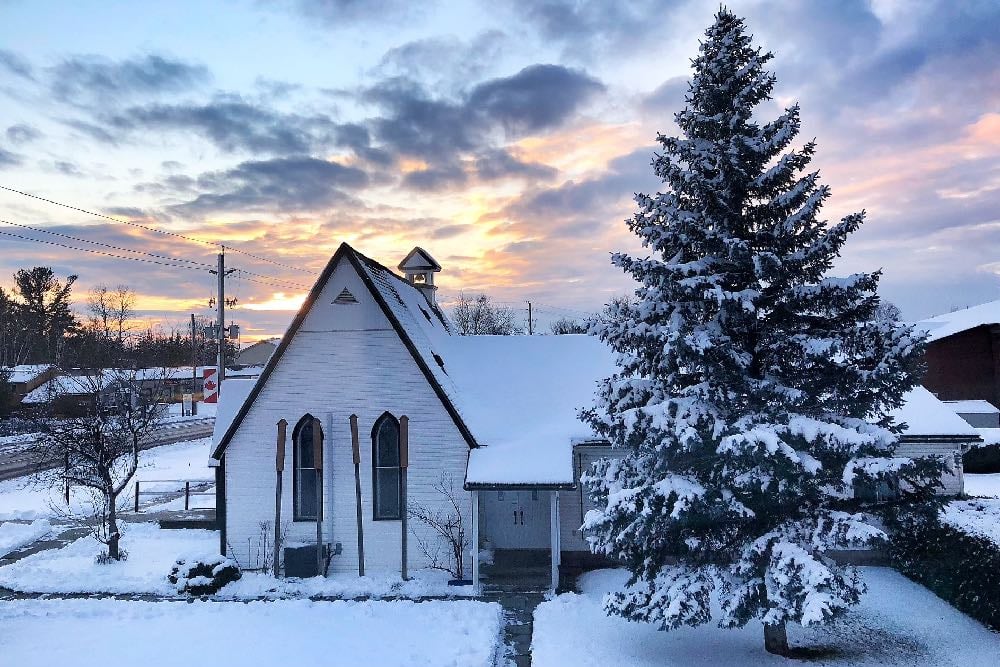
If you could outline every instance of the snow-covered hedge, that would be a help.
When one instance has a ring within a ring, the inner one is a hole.
[[[995,473],[1000,472],[1000,444],[985,444],[978,447],[974,447],[964,454],[963,459],[964,472],[969,473]]]
[[[995,629],[1000,631],[1000,545],[987,535],[960,529],[945,519],[922,517],[910,517],[902,520],[895,530],[890,549],[892,564],[905,575],[926,586],[958,609]]]
[[[167,579],[174,585],[178,593],[187,593],[191,595],[203,595],[216,593],[224,586],[241,578],[242,574],[237,563],[233,560],[220,555],[214,557],[199,559],[178,559]]]

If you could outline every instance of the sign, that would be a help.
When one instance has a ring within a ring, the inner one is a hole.
[[[189,393],[184,393],[182,396],[182,415],[192,415],[193,394]]]
[[[219,388],[217,380],[217,368],[205,368],[203,372],[203,377],[204,397],[203,402],[207,404],[214,404],[218,402],[218,398]]]

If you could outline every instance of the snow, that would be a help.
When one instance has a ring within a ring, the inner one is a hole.
[[[1000,410],[989,402],[984,400],[950,400],[948,401],[942,401],[957,414],[997,414]]]
[[[28,520],[58,516],[66,513],[67,508],[72,512],[79,512],[87,507],[90,497],[89,493],[84,489],[77,487],[71,489],[71,504],[66,506],[61,485],[51,486],[32,477],[0,481],[0,521],[17,519]],[[215,477],[206,464],[210,443],[208,438],[157,447],[140,452],[140,467],[135,476],[141,482],[147,480],[211,480]],[[134,485],[123,494],[123,502],[130,506]]]
[[[192,558],[213,556],[219,549],[218,532],[205,530],[161,530],[155,523],[123,523],[121,546],[129,553],[126,560],[110,564],[97,564],[94,558],[105,548],[91,535],[82,537],[60,549],[42,551],[0,568],[0,586],[19,591],[46,593],[144,593],[172,595],[176,592],[166,578],[176,560],[182,557]]]
[[[1000,499],[994,498],[985,498],[972,500],[958,500],[948,503],[942,510],[941,517],[942,521],[967,534],[983,537],[990,540],[1000,547]]]
[[[42,374],[52,367],[50,364],[24,364],[11,367],[3,367],[3,370],[9,371],[8,381],[11,383],[23,383],[28,382]]]
[[[278,579],[266,574],[255,572],[245,572],[240,580],[230,584],[220,591],[217,597],[237,599],[269,599],[323,597],[348,599],[355,598],[398,598],[417,599],[431,597],[470,597],[474,595],[472,586],[449,586],[447,582],[452,578],[449,573],[438,570],[425,569],[409,572],[410,580],[402,581],[399,576],[391,574],[359,576],[347,574],[340,574],[321,577]]]
[[[935,341],[983,325],[1000,323],[1000,299],[968,308],[930,318],[916,323],[916,327],[928,332],[928,341]]]
[[[466,483],[538,483],[573,484],[572,441],[593,438],[595,434],[577,416],[580,409],[592,405],[597,381],[614,373],[616,369],[611,350],[595,337],[584,335],[554,336],[457,336],[449,340],[444,355],[445,367],[461,391],[462,413],[481,446],[470,453]]]
[[[987,497],[1000,498],[1000,473],[979,474],[965,473],[964,478],[964,492],[967,496],[976,497]]]
[[[5,556],[46,536],[52,532],[52,527],[47,520],[41,519],[28,523],[14,523],[8,522],[0,523],[0,557]]]
[[[288,664],[464,667],[489,667],[499,644],[501,613],[499,604],[469,601],[317,602],[303,600],[239,604],[207,602],[147,602],[116,600],[18,600],[0,602],[0,651],[4,663],[22,667],[60,665],[79,667],[106,667],[112,650],[114,664],[139,665],[284,665]]]
[[[890,413],[897,422],[905,422],[907,426],[902,435],[929,435],[978,436],[977,430],[971,426],[952,409],[937,398],[923,386],[917,386],[904,395],[902,405]]]
[[[111,381],[113,372],[109,371],[100,376],[57,376],[37,387],[23,397],[22,403],[33,404],[48,402],[53,396],[72,395],[83,395],[92,394],[99,387],[102,391]]]
[[[605,593],[622,588],[628,574],[622,571],[606,570],[585,574],[579,583],[582,594],[563,594],[541,604],[535,611],[532,651],[534,667],[573,665],[577,667],[726,667],[787,666],[790,660],[765,653],[761,625],[753,621],[741,630],[720,629],[711,624],[661,633],[654,626],[607,616],[601,605]],[[809,664],[861,667],[888,665],[927,667],[949,665],[972,667],[994,665],[1000,646],[1000,636],[952,608],[923,587],[886,568],[860,568],[869,590],[860,604],[833,625],[806,628],[790,623],[788,630],[791,645],[815,648]]]
[[[992,445],[996,445],[1000,444],[1000,428],[977,428],[976,430],[983,441],[979,446]]]
[[[219,401],[216,406],[214,429],[212,438],[213,448],[218,445],[221,439],[232,423],[243,404],[246,400],[257,380],[239,380],[226,378],[223,382],[223,389],[219,394]]]

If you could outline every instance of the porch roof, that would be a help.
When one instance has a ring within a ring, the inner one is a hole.
[[[574,441],[593,440],[591,428],[579,419],[578,410],[592,406],[597,381],[615,372],[613,353],[595,337],[584,335],[556,336],[480,336],[454,337],[448,341],[444,364],[461,393],[462,412],[481,446],[470,451],[465,488],[572,488],[574,484],[572,452]]]

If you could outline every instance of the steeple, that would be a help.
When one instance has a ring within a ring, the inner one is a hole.
[[[409,282],[421,290],[428,302],[433,305],[436,303],[435,294],[437,288],[434,284],[434,274],[442,270],[441,265],[437,263],[432,256],[420,247],[416,247],[399,263],[398,268]]]

